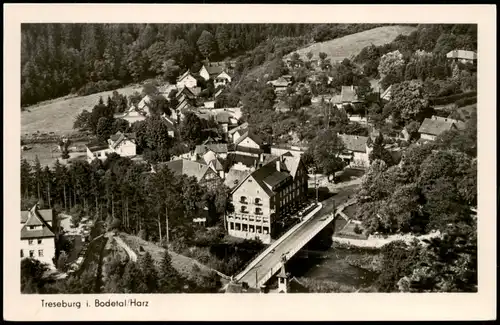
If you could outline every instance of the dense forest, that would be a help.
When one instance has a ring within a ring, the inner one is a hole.
[[[117,88],[122,85],[171,72],[185,70],[204,59],[217,61],[235,57],[252,49],[262,42],[274,38],[305,37],[306,41],[322,41],[379,26],[367,24],[336,24],[326,25],[304,24],[22,24],[21,57],[21,102],[24,106],[71,93],[85,94]]]

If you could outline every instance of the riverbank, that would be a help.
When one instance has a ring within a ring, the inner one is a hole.
[[[357,239],[332,236],[332,241],[338,244],[342,244],[354,247],[365,248],[381,248],[385,245],[395,241],[403,241],[408,244],[415,240],[417,240],[421,242],[426,239],[429,239],[441,236],[441,234],[438,230],[425,235],[417,236],[410,234],[400,234],[383,237],[381,236],[370,235],[367,239]]]

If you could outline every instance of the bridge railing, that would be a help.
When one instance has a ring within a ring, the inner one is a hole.
[[[310,213],[304,220],[293,227],[276,241],[270,245],[244,268],[241,272],[236,275],[235,278],[238,281],[245,275],[256,265],[270,252],[293,233],[305,222],[309,220],[313,216],[322,208],[322,203],[316,204],[316,208],[312,211]]]
[[[335,214],[333,213],[326,217],[324,221],[310,233],[285,255],[287,260],[294,256],[299,250],[303,247],[313,238],[327,225],[334,219]],[[283,263],[280,261],[276,266],[271,268],[270,271],[265,274],[262,278],[258,279],[256,286],[258,288],[265,283],[282,267]]]

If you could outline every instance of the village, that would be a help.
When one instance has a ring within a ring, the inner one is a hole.
[[[118,287],[120,275],[130,277],[130,265],[115,266],[108,256],[121,256],[130,261],[154,259],[159,265],[170,259],[195,265],[196,272],[174,267],[179,274],[186,272],[180,288],[168,283],[163,290],[216,290],[220,292],[314,292],[317,285],[292,275],[295,260],[327,237],[340,245],[367,247],[384,233],[385,245],[407,233],[412,238],[438,238],[451,221],[433,221],[432,213],[447,214],[422,199],[428,186],[438,193],[431,179],[443,176],[435,173],[453,166],[463,168],[459,174],[447,173],[467,186],[456,195],[465,212],[453,212],[465,219],[475,215],[477,195],[470,192],[472,171],[477,161],[468,146],[477,106],[476,88],[471,80],[477,64],[477,53],[459,47],[439,55],[419,50],[404,58],[397,48],[379,57],[378,73],[366,69],[371,59],[362,57],[378,49],[372,45],[350,58],[329,57],[324,51],[314,55],[311,50],[294,51],[273,62],[274,69],[255,78],[242,75],[239,60],[212,61],[207,59],[165,77],[173,69],[171,60],[163,62],[164,76],[146,80],[128,97],[115,90],[108,98],[101,96],[92,109],[80,112],[74,122],[75,133],[62,135],[36,133],[21,139],[22,155],[29,155],[38,142],[55,140],[57,145],[44,167],[36,155],[34,168],[27,161],[21,164],[22,196],[27,202],[21,212],[21,259],[29,257],[50,265],[49,279],[71,279],[88,271],[90,264],[105,265],[103,278]],[[452,76],[418,81],[423,70],[428,74],[446,74],[431,67],[435,59]],[[239,245],[248,245],[250,253],[229,263],[227,250],[238,249]],[[211,275],[196,281],[189,276],[209,269]],[[391,289],[400,288],[414,275],[406,274]],[[221,245],[221,253],[207,252]],[[416,194],[416,187],[424,187],[423,194]]]

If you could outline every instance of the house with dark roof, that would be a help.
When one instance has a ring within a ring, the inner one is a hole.
[[[370,163],[369,159],[369,155],[372,150],[371,143],[372,143],[369,137],[354,135],[342,134],[338,134],[344,145],[344,152],[340,156],[347,164],[353,167],[369,167]]]
[[[228,234],[236,237],[250,239],[258,238],[269,245],[279,222],[286,216],[294,212],[307,199],[308,181],[307,171],[301,158],[285,155],[277,157],[272,157],[266,162],[260,162],[255,170],[251,172],[232,189],[231,195],[234,208],[234,212],[226,216]]]
[[[54,268],[53,259],[55,255],[55,245],[56,235],[53,228],[53,223],[56,223],[53,219],[53,213],[52,209],[39,209],[37,204],[27,211],[21,211],[21,259],[26,258],[33,258],[49,265],[49,267]]]
[[[233,65],[229,62],[209,62],[205,61],[198,73],[201,77],[208,81],[210,78],[216,80],[216,78],[224,72],[228,75],[230,80],[230,75],[233,68]]]
[[[457,121],[452,119],[444,118],[436,116],[432,116],[431,118],[425,118],[420,127],[418,131],[420,135],[420,140],[425,141],[433,141],[441,134],[446,131],[452,130],[457,128]]]
[[[179,159],[157,164],[161,167],[159,168],[165,167],[169,168],[175,175],[185,175],[189,177],[193,177],[197,180],[200,185],[210,187],[215,187],[221,180],[220,176],[211,168],[206,163],[198,161],[193,159],[189,160],[185,159]]]
[[[263,147],[265,142],[256,134],[250,129],[245,129],[233,144],[234,146],[234,151],[242,154],[251,155],[258,155],[264,152]]]
[[[109,148],[109,144],[105,142],[98,141],[94,141],[89,143],[88,142],[85,146],[87,155],[87,160],[90,164],[94,159],[106,160],[107,159],[107,155],[113,151]]]
[[[136,155],[136,133],[123,133],[119,131],[117,133],[111,136],[108,140],[108,144],[111,152],[117,153],[119,155],[123,157],[132,157]]]

